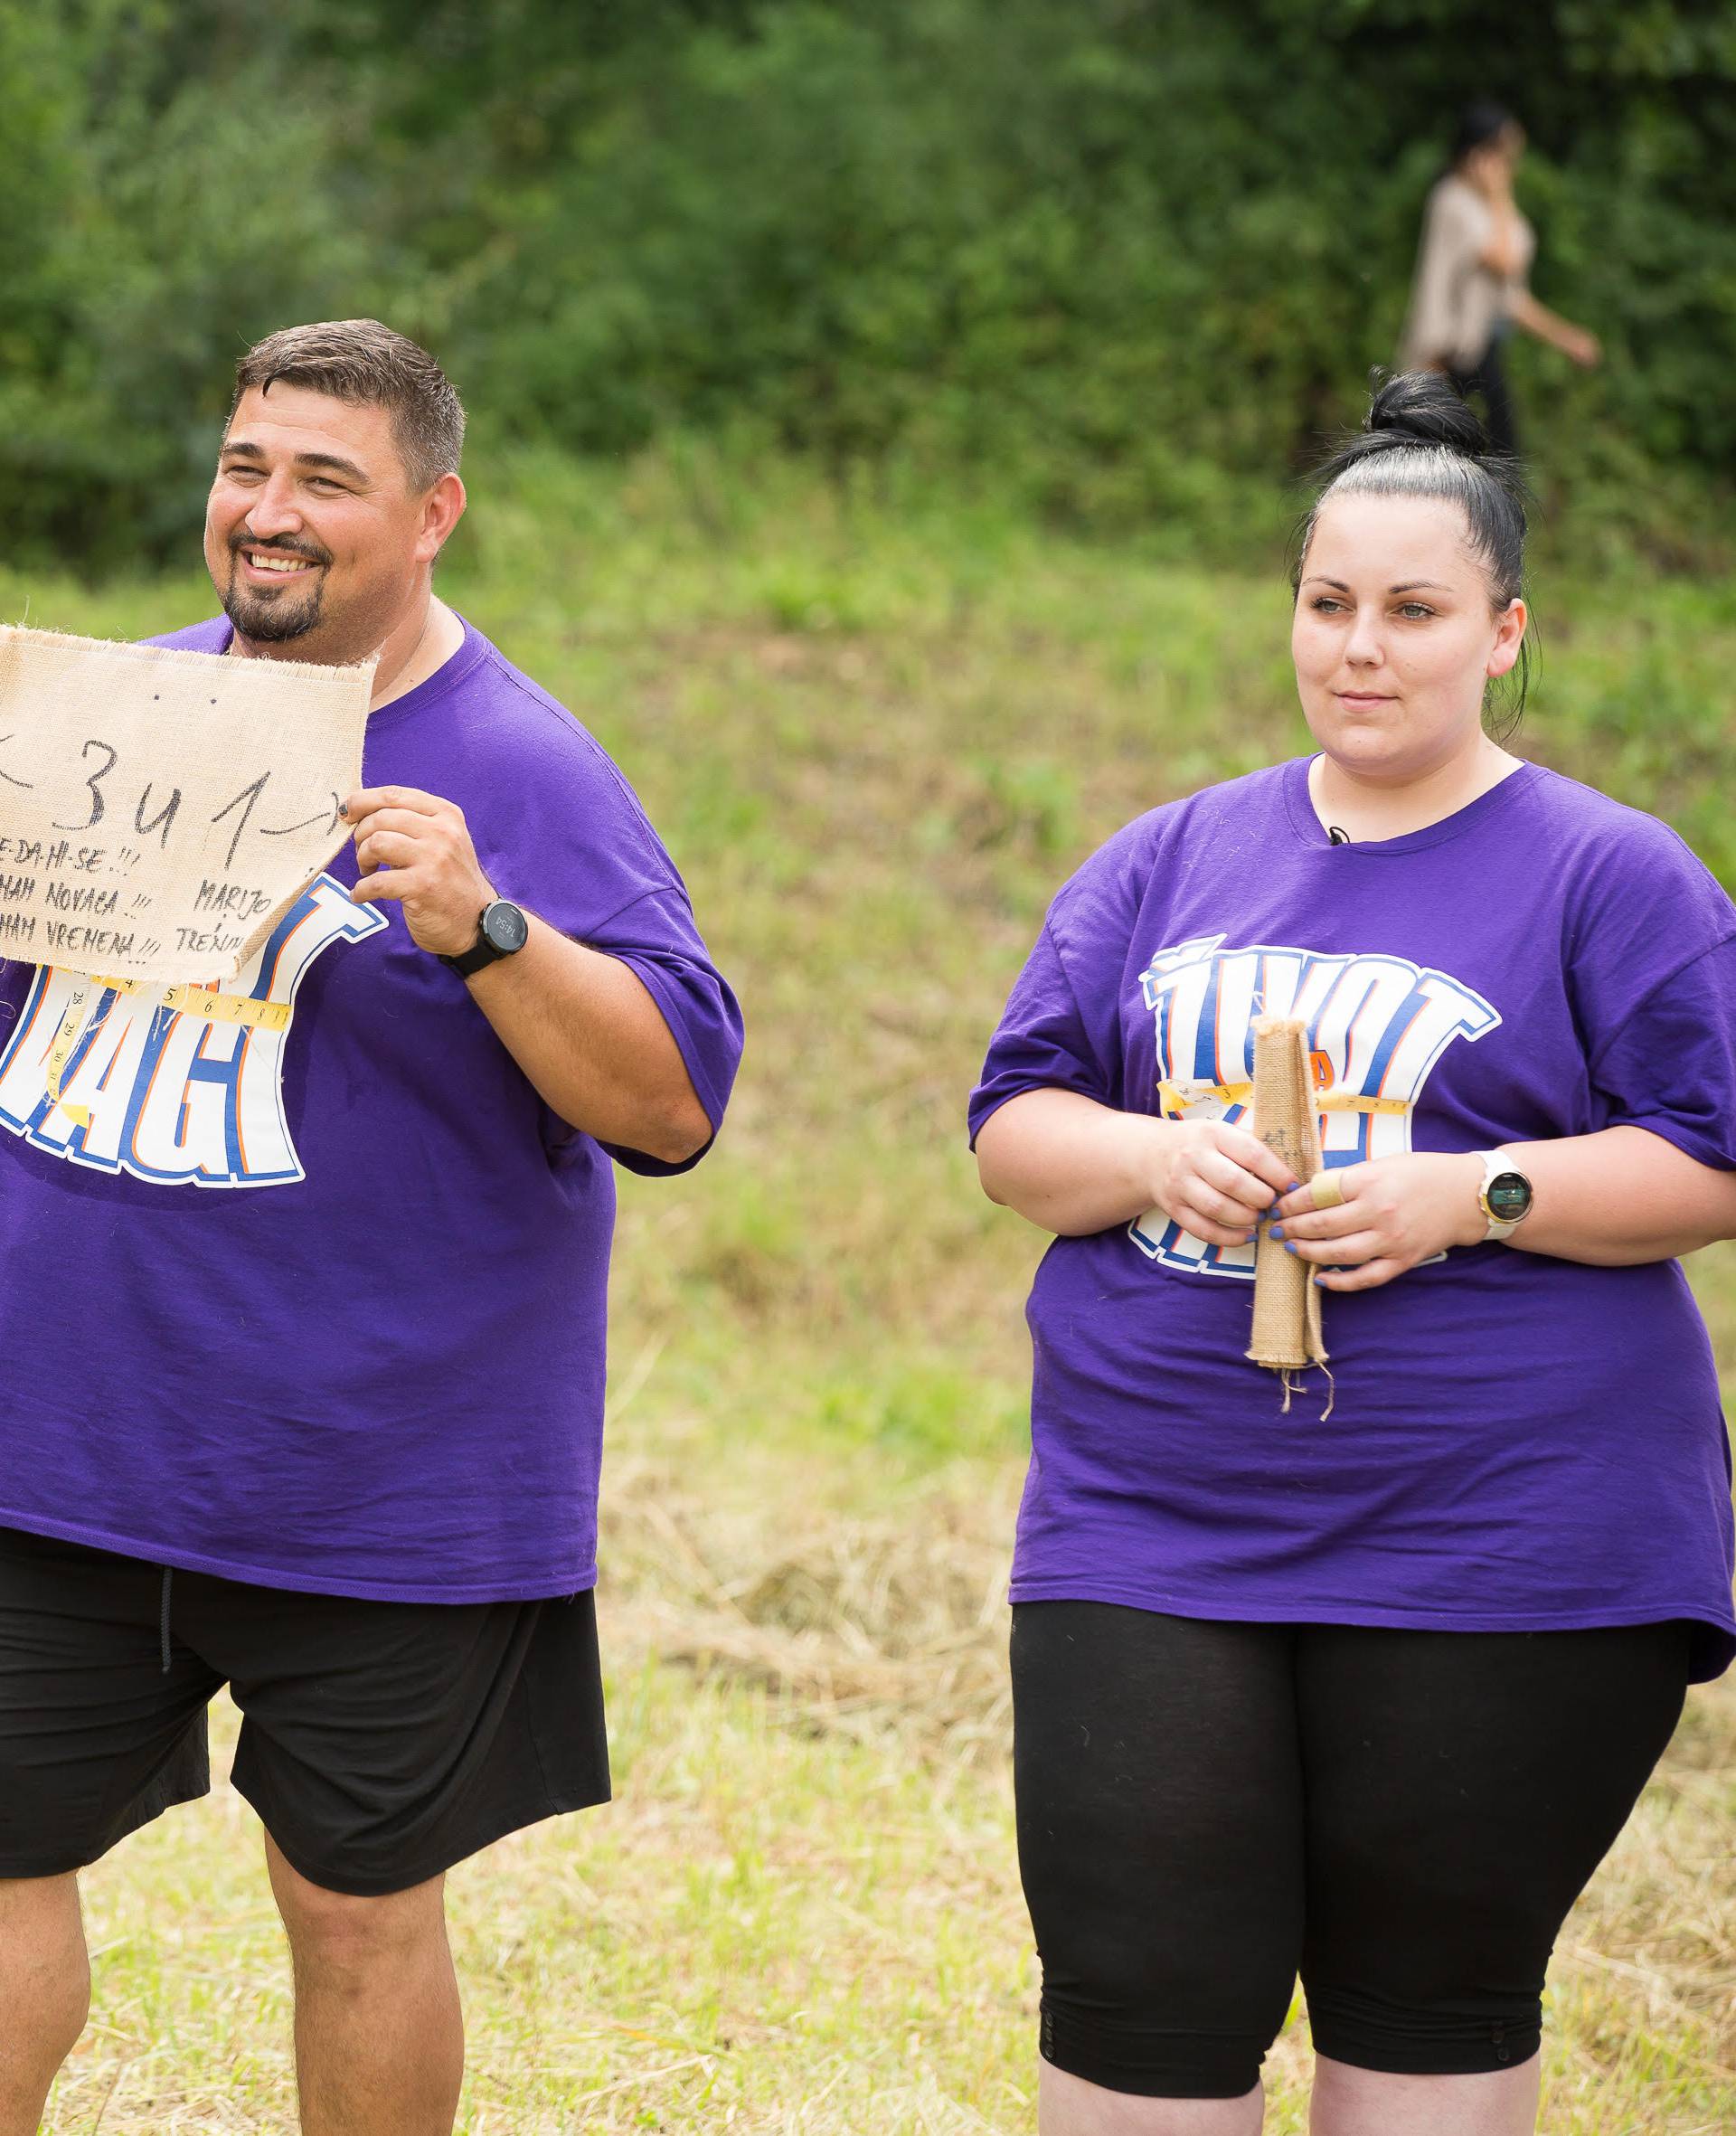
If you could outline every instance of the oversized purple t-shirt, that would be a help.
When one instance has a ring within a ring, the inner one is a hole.
[[[605,1300],[614,1210],[611,1154],[635,1171],[677,1169],[628,1151],[609,1152],[544,1107],[454,972],[413,945],[399,908],[353,903],[354,849],[345,846],[208,1016],[146,993],[90,992],[55,1099],[43,1060],[66,1015],[71,981],[58,971],[0,961],[0,1524],[279,1588],[393,1600],[465,1602],[567,1593],[592,1585],[605,1372]],[[432,678],[370,717],[364,780],[424,789],[463,808],[485,871],[498,893],[631,967],[666,1018],[713,1129],[721,1121],[741,1046],[736,1002],[706,956],[679,875],[621,775],[591,736],[475,629]],[[221,652],[231,636],[220,619],[162,642]]]
[[[1324,1296],[1334,1404],[1317,1368],[1285,1414],[1276,1375],[1249,1362],[1253,1250],[1218,1250],[1157,1217],[1050,1246],[1032,1290],[1033,1450],[1014,1563],[1014,1600],[1090,1599],[1206,1618],[1514,1630],[1694,1620],[1696,1676],[1716,1675],[1735,1651],[1729,1453],[1708,1337],[1678,1262],[1598,1268],[1487,1243],[1453,1252],[1371,1291]],[[1127,1111],[1237,1120],[1247,1109],[1253,1016],[1298,1016],[1308,1022],[1328,1167],[1410,1149],[1458,1152],[1637,1124],[1711,1167],[1736,1169],[1736,908],[1673,831],[1563,777],[1527,765],[1453,818],[1401,838],[1334,847],[1310,807],[1307,760],[1295,760],[1150,812],[1110,840],[1061,891],[1012,996],[970,1107],[971,1133],[1019,1092],[1057,1085]]]

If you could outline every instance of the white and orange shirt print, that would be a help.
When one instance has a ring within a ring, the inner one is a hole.
[[[382,913],[353,903],[341,882],[323,873],[304,892],[250,963],[223,987],[154,986],[42,967],[36,974],[14,1033],[0,1056],[0,1126],[37,1148],[86,1168],[158,1184],[235,1188],[291,1185],[304,1177],[283,1104],[283,1067],[298,987],[315,960],[339,942],[356,942],[388,924]]]
[[[1292,946],[1253,945],[1229,950],[1217,933],[1163,950],[1151,959],[1139,981],[1142,1005],[1155,1021],[1157,1111],[1163,1118],[1246,1123],[1251,1102],[1252,1024],[1264,1015],[1306,1022],[1325,1166],[1346,1166],[1410,1149],[1412,1110],[1432,1071],[1455,1039],[1478,1040],[1503,1020],[1489,1001],[1449,975],[1386,953],[1323,953]],[[1201,1241],[1155,1210],[1128,1226],[1128,1236],[1147,1259],[1171,1268],[1252,1281],[1255,1247],[1223,1248]]]

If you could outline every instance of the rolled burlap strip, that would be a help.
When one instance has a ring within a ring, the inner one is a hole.
[[[1286,1162],[1297,1180],[1307,1182],[1323,1167],[1304,1022],[1268,1016],[1253,1022],[1253,1131]],[[1262,1229],[1258,1239],[1251,1344],[1245,1355],[1252,1361],[1284,1374],[1287,1409],[1296,1372],[1327,1359],[1322,1328],[1320,1290],[1310,1280],[1311,1267]]]

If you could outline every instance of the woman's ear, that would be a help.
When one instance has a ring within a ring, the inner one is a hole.
[[[1508,673],[1517,661],[1528,619],[1528,612],[1523,600],[1514,597],[1496,619],[1495,636],[1485,673],[1492,679]]]

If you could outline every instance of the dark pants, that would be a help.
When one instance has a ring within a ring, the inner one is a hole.
[[[1504,365],[1503,339],[1498,336],[1491,342],[1479,361],[1468,371],[1448,373],[1453,386],[1467,399],[1480,397],[1484,405],[1484,422],[1493,445],[1503,454],[1516,457],[1519,449],[1513,401]]]

